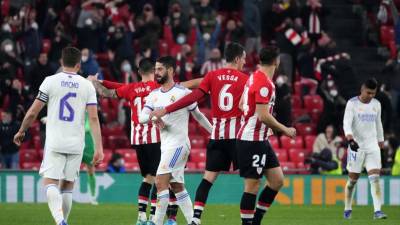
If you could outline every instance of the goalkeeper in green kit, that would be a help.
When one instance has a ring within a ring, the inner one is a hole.
[[[94,146],[94,142],[90,127],[90,125],[88,119],[88,115],[86,112],[85,119],[85,146],[83,154],[82,163],[86,164],[88,174],[87,183],[88,181],[88,186],[90,193],[90,201],[92,205],[98,205],[98,203],[96,200],[96,182],[95,171],[95,167],[92,163],[93,158],[95,149]]]

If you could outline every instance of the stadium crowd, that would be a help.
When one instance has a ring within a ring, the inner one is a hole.
[[[155,60],[160,56],[170,55],[176,58],[178,65],[176,81],[184,81],[202,76],[208,72],[222,67],[224,63],[223,54],[225,45],[231,42],[239,42],[245,46],[247,55],[244,73],[250,73],[257,67],[258,59],[257,53],[261,46],[275,44],[281,49],[281,67],[275,78],[277,94],[275,112],[277,119],[286,125],[295,125],[299,135],[295,140],[274,136],[270,139],[285,170],[290,173],[319,173],[339,168],[344,169],[339,173],[345,173],[346,149],[342,137],[342,121],[346,100],[358,93],[358,89],[347,88],[349,81],[343,74],[346,66],[351,67],[351,55],[339,50],[327,27],[326,17],[330,13],[320,0],[299,1],[295,0],[262,1],[254,0],[177,0],[163,1],[147,0],[127,1],[87,0],[50,0],[20,1],[2,0],[0,12],[0,109],[1,113],[0,138],[1,167],[6,168],[37,169],[43,153],[45,110],[41,113],[40,119],[30,131],[27,141],[18,149],[12,142],[12,137],[30,104],[36,96],[39,87],[45,77],[54,74],[60,67],[61,50],[68,45],[76,46],[82,50],[82,60],[81,75],[85,77],[98,73],[100,79],[125,83],[138,81],[137,64],[144,57]],[[384,80],[377,97],[382,102],[382,115],[387,143],[384,153],[383,168],[389,168],[393,166],[398,143],[394,123],[400,114],[400,87],[388,86],[394,80],[400,80],[397,49],[400,38],[396,7],[389,0],[375,1],[350,0],[365,18],[365,30],[374,22],[383,33],[375,44],[379,46],[386,46],[390,53],[386,65],[382,70],[392,80]],[[108,167],[108,161],[100,165],[100,169],[109,171],[138,170],[136,155],[129,148],[129,108],[126,102],[106,99],[100,99],[100,114],[101,118],[106,160],[112,160]],[[188,169],[204,169],[206,136],[199,135],[197,124],[191,123],[189,129],[193,149]],[[205,101],[201,103],[203,113],[209,114],[209,102]],[[395,35],[386,43],[386,30],[392,28]]]

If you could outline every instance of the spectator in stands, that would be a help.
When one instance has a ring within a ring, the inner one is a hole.
[[[158,55],[158,42],[162,29],[161,22],[159,18],[155,13],[152,4],[146,3],[143,7],[143,13],[137,19],[137,26],[136,24],[137,30],[135,36],[139,36],[139,44],[142,55],[143,55],[147,52],[150,52],[150,58],[155,59]],[[145,57],[149,57],[147,54]]]
[[[199,24],[199,26],[201,33],[206,34],[211,34],[214,30],[217,22],[215,19],[217,16],[215,9],[210,6],[210,0],[200,0],[200,4],[199,6],[195,8],[195,17]]]
[[[81,74],[83,77],[87,77],[89,75],[99,74],[99,79],[103,80],[103,75],[101,71],[101,69],[98,63],[94,57],[92,53],[89,49],[85,48],[81,50],[82,54],[81,70]]]
[[[204,63],[206,59],[210,57],[211,50],[217,47],[218,45],[218,38],[221,31],[221,27],[222,19],[220,16],[217,16],[216,21],[216,25],[214,30],[212,33],[202,32],[198,23],[197,28],[196,43],[197,57],[196,64],[200,66]]]
[[[224,60],[222,59],[220,50],[217,48],[215,48],[211,50],[210,57],[203,65],[201,69],[201,75],[203,75],[203,76],[209,72],[222,68],[224,65]]]
[[[275,83],[276,85],[276,99],[274,109],[276,119],[286,126],[290,126],[292,124],[291,117],[291,89],[288,80],[287,76],[283,75],[279,75],[281,76],[278,76]]]
[[[133,72],[132,66],[128,60],[124,60],[121,64],[121,69],[120,67],[121,73],[124,79],[124,83],[127,83],[138,82],[138,78],[136,73]]]
[[[29,78],[26,80],[30,86],[30,89],[36,94],[39,89],[39,87],[43,81],[46,77],[54,74],[55,70],[50,64],[48,61],[48,58],[47,53],[41,53],[38,58],[34,64],[32,69],[29,75]]]
[[[60,67],[60,62],[62,49],[64,49],[68,44],[72,43],[72,38],[65,32],[64,27],[61,23],[59,23],[55,26],[54,31],[54,36],[51,41],[51,46],[49,54],[49,60],[54,68],[56,68]]]
[[[226,45],[232,42],[241,43],[242,43],[245,35],[245,33],[242,22],[241,21],[237,21],[237,22],[233,19],[229,19],[226,24],[226,28],[225,28],[221,37],[222,37],[221,46],[222,44],[221,49],[224,49]]]
[[[38,28],[39,29],[38,25],[36,21],[36,10],[32,8],[27,12],[26,18],[20,14],[22,20],[23,18],[24,20],[23,40],[24,46],[24,53],[25,59],[28,63],[29,62],[39,56],[42,44],[42,42]]]
[[[261,48],[261,18],[259,9],[258,2],[257,0],[248,0],[243,2],[243,18],[245,34],[247,34],[245,47],[246,53],[250,55],[254,50],[258,53]]]
[[[19,150],[18,146],[13,143],[13,139],[14,135],[18,130],[20,125],[12,117],[12,113],[9,111],[5,111],[1,113],[0,134],[0,156],[3,167],[7,169],[19,169]]]
[[[326,149],[325,149],[318,153],[313,153],[313,155],[305,160],[305,164],[310,164],[311,168],[311,173],[314,174],[338,175],[342,174],[341,164],[339,160],[334,157],[334,156],[330,150]]]
[[[132,46],[132,41],[133,35],[132,31],[128,28],[127,28],[122,24],[119,24],[111,26],[108,29],[108,33],[107,46],[114,56],[114,61],[116,65],[121,65],[122,61],[126,59],[133,63],[135,58],[135,54],[134,50]],[[139,35],[139,33],[136,34]]]
[[[383,128],[385,132],[386,133],[391,132],[393,119],[392,117],[393,111],[391,100],[392,97],[390,91],[390,86],[389,86],[385,84],[381,84],[375,97],[381,104],[381,116]]]
[[[107,171],[107,172],[112,173],[124,173],[126,172],[125,163],[123,158],[120,154],[116,153],[114,153],[111,158],[108,164]]]
[[[9,103],[5,106],[12,114],[13,119],[17,121],[22,121],[23,118],[25,114],[25,108],[27,108],[32,102],[35,96],[31,95],[30,96],[29,90],[25,87],[23,87],[21,82],[17,79],[14,79],[8,83],[7,84],[2,91],[3,91],[4,96],[8,96],[9,100]]]
[[[181,82],[193,79],[193,73],[192,75],[194,65],[193,62],[193,55],[191,47],[189,44],[184,44],[183,46],[182,44],[181,52],[177,54],[176,59],[177,59],[177,63],[176,74],[178,74],[178,80]]]
[[[18,67],[25,66],[20,56],[17,51],[16,43],[14,35],[12,32],[10,23],[6,19],[2,25],[0,35],[0,71],[1,77],[0,75],[0,80],[7,79],[11,79],[15,77]]]
[[[322,4],[320,0],[307,0],[307,2],[305,6],[301,9],[300,15],[305,26],[306,26],[309,38],[313,44],[317,44],[316,43],[325,29],[326,24],[325,23],[325,19],[328,13],[327,9]]]
[[[335,129],[333,125],[329,125],[325,128],[325,132],[318,135],[313,145],[313,153],[320,153],[324,150],[326,149],[330,151],[333,157],[333,158],[337,158],[337,151],[338,149],[341,145],[343,141],[341,137],[337,135]]]
[[[189,31],[190,27],[189,16],[188,18],[187,12],[183,11],[182,10],[181,5],[179,1],[174,1],[171,5],[169,12],[168,21],[168,23],[171,27],[172,32],[174,40],[177,40],[178,35],[180,34],[187,35]]]

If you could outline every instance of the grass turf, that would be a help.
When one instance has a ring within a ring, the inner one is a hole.
[[[400,207],[391,207],[387,206],[383,207],[384,212],[388,215],[389,219],[385,220],[375,221],[372,218],[372,206],[366,207],[353,207],[353,218],[349,221],[342,219],[343,206],[331,206],[327,207],[319,206],[287,206],[273,205],[262,223],[264,225],[337,225],[342,224],[361,225],[377,224],[400,225]],[[102,204],[95,206],[80,204],[74,204],[69,221],[69,225],[134,225],[136,221],[136,207],[128,204]],[[46,204],[0,204],[0,225],[55,225]],[[240,225],[239,205],[208,205],[203,215],[202,225]],[[178,224],[185,225],[182,215],[178,215]]]

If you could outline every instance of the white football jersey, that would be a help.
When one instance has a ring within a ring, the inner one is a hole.
[[[381,105],[379,101],[374,98],[368,103],[362,103],[358,97],[354,97],[347,102],[344,116],[343,127],[346,136],[350,134],[353,135],[354,139],[358,144],[361,150],[379,150],[378,142],[384,141],[383,130],[381,119]]]
[[[48,77],[44,80],[39,89],[39,93],[37,99],[47,103],[47,114],[46,133],[45,150],[71,154],[82,154],[84,149],[85,127],[85,113],[87,105],[97,105],[96,91],[92,83],[81,76],[76,74],[64,72],[61,72]]]
[[[197,103],[194,103],[189,106],[184,108],[168,114],[162,117],[162,119],[166,125],[164,129],[160,130],[161,142],[161,151],[171,149],[175,150],[176,147],[186,144],[190,147],[190,142],[188,136],[188,127],[189,113],[197,108]],[[165,92],[160,88],[153,90],[146,98],[146,102],[144,107],[148,107],[152,110],[161,109],[173,103],[186,95],[192,91],[182,86],[175,84],[170,90]]]

